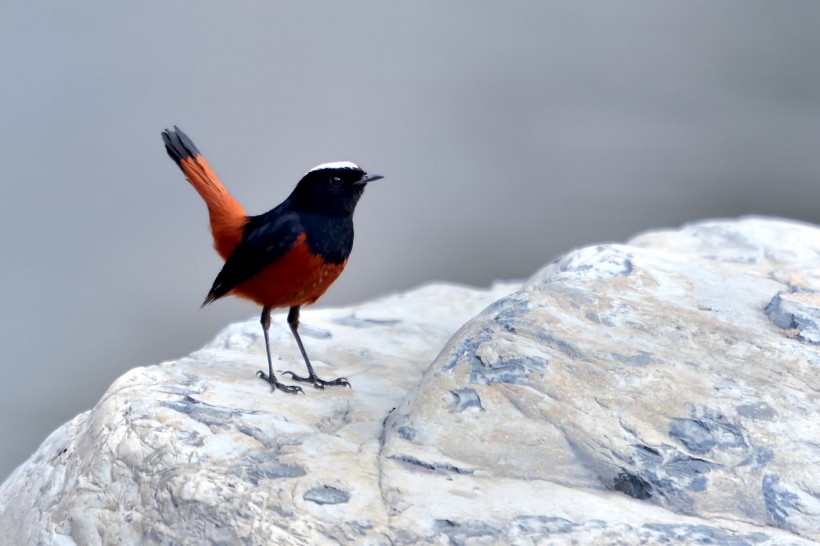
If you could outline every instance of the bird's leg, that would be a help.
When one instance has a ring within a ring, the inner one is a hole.
[[[260,321],[263,329],[265,341],[269,371],[267,375],[261,370],[257,372],[258,376],[265,381],[270,384],[272,392],[278,389],[291,394],[303,393],[303,390],[298,386],[293,386],[285,385],[277,381],[273,372],[271,356],[269,345],[269,330],[271,321],[270,314],[271,309],[268,307],[263,307]]]
[[[310,362],[302,342],[298,333],[300,306],[294,306],[290,308],[287,320],[291,330],[295,338],[308,370],[308,377],[301,377],[289,371],[280,372],[283,374],[290,374],[290,379],[295,381],[312,383],[315,388],[323,390],[325,386],[351,386],[349,382],[346,378],[342,377],[329,381],[318,378]]]

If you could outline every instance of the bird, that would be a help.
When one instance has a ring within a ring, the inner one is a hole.
[[[344,161],[318,164],[307,172],[284,201],[266,213],[250,216],[226,189],[192,141],[182,130],[175,126],[162,132],[166,151],[207,205],[215,250],[225,261],[201,307],[230,294],[252,301],[262,307],[260,322],[263,329],[269,372],[258,371],[257,376],[269,383],[272,392],[278,390],[291,394],[304,393],[300,386],[281,383],[274,375],[270,350],[269,333],[272,309],[288,308],[287,322],[307,368],[307,376],[300,376],[289,370],[281,373],[294,381],[312,384],[317,390],[329,386],[352,386],[344,376],[330,381],[319,378],[314,370],[298,332],[301,306],[315,303],[342,273],[351,252],[354,238],[353,213],[367,184],[384,178],[381,174],[368,173],[355,163]]]

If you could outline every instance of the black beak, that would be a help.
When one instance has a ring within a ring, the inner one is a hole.
[[[366,174],[360,179],[353,184],[355,185],[364,185],[370,182],[384,178],[384,176],[379,174],[371,173],[373,174]]]

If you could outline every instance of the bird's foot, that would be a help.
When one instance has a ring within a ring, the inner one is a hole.
[[[288,374],[291,380],[299,382],[312,383],[315,388],[322,390],[327,386],[343,386],[352,387],[348,380],[346,378],[342,377],[329,381],[324,380],[315,375],[311,375],[307,377],[301,377],[290,371],[281,371],[282,375]]]
[[[267,374],[260,370],[256,375],[266,382],[271,385],[271,392],[273,392],[277,389],[289,394],[293,394],[304,393],[302,388],[298,386],[294,386],[286,385],[277,381],[274,377]]]

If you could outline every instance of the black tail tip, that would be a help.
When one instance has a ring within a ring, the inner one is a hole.
[[[175,125],[173,130],[167,129],[162,132],[162,136],[166,151],[173,161],[179,166],[181,161],[186,158],[199,156],[200,152],[186,134]]]

